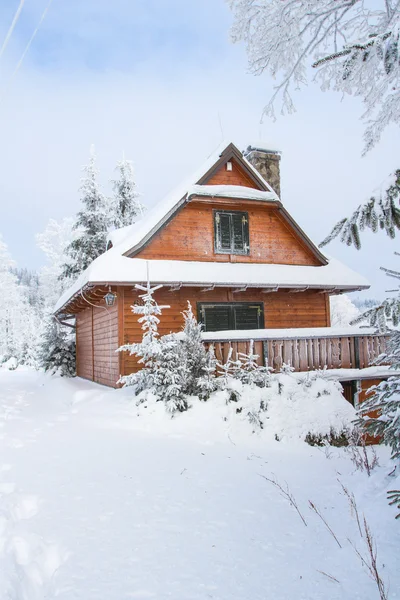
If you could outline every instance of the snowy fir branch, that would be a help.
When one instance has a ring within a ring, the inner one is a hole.
[[[393,181],[385,192],[383,197],[377,198],[373,196],[365,203],[359,206],[350,217],[344,218],[335,225],[331,232],[318,246],[323,247],[339,236],[340,241],[350,246],[352,245],[357,249],[361,249],[361,238],[360,233],[368,229],[374,233],[380,231],[384,231],[392,240],[396,235],[396,231],[400,229],[400,211],[398,207],[400,199],[400,169],[394,172]]]
[[[313,81],[318,83],[323,91],[330,89],[361,98],[364,105],[363,118],[367,124],[365,135],[365,151],[370,150],[379,140],[383,130],[391,123],[400,123],[400,88],[398,84],[400,73],[399,49],[400,5],[398,0],[380,0],[377,6],[368,6],[359,0],[260,0],[227,0],[234,18],[231,34],[233,42],[243,42],[246,47],[250,69],[255,74],[269,73],[274,79],[280,77],[273,94],[264,109],[264,115],[275,118],[275,103],[281,103],[281,114],[294,112],[295,108],[291,91],[306,85],[308,81],[308,69],[311,64],[315,70]]]

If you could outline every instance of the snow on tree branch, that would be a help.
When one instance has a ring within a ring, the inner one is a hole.
[[[317,71],[313,80],[318,82],[323,92],[329,89],[360,97],[364,104],[365,110],[362,116],[368,125],[365,134],[365,153],[376,143],[387,125],[400,122],[400,49],[399,45],[400,25],[400,0],[380,0],[375,9],[366,0],[227,0],[234,16],[234,21],[231,32],[233,42],[245,42],[250,69],[257,76],[267,71],[274,79],[279,77],[279,81],[272,96],[263,111],[264,115],[275,118],[275,103],[280,100],[282,114],[295,112],[292,91],[308,83],[310,65]]]
[[[377,198],[373,196],[364,204],[359,206],[350,217],[343,219],[336,224],[329,235],[319,244],[319,248],[325,246],[338,236],[341,241],[349,246],[354,245],[357,249],[361,248],[360,232],[368,229],[375,233],[382,229],[392,240],[396,235],[396,231],[400,229],[400,211],[398,207],[400,199],[400,170],[397,170],[394,175],[394,181],[385,192],[384,198],[381,197]]]

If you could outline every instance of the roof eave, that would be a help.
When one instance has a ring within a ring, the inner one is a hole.
[[[216,288],[246,288],[272,290],[276,291],[281,290],[318,290],[323,293],[332,294],[338,294],[346,292],[352,292],[365,290],[371,287],[367,284],[359,285],[341,284],[343,285],[299,284],[259,283],[234,282],[216,283],[211,281],[195,282],[170,281],[166,282],[162,280],[152,280],[152,285],[158,285],[162,284],[166,287],[178,286],[185,287],[208,287],[212,286]],[[72,314],[65,311],[68,305],[85,291],[94,287],[108,285],[109,281],[89,281],[75,293],[54,313],[55,315],[66,314]],[[143,283],[143,280],[131,281],[114,281],[109,285],[127,287],[138,283]]]

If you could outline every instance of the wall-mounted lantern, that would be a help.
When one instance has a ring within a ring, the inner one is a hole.
[[[109,291],[105,294],[104,299],[107,306],[111,307],[114,305],[116,298],[116,294],[111,291],[111,287],[109,285]]]

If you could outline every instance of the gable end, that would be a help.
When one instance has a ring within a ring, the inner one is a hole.
[[[211,180],[225,165],[228,161],[232,161],[233,158],[235,163],[243,171],[247,179],[254,185],[255,189],[263,191],[271,191],[270,186],[263,180],[261,176],[256,174],[249,166],[237,148],[231,143],[227,147],[221,154],[219,160],[195,183],[199,185],[205,185],[209,184]]]

